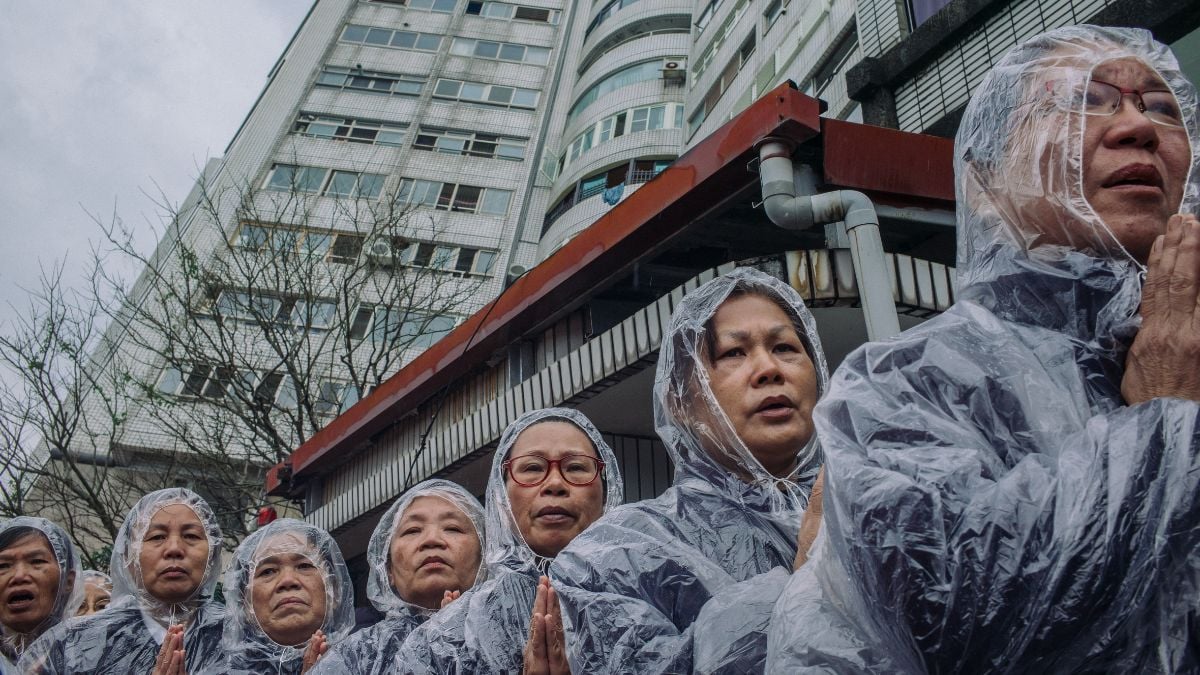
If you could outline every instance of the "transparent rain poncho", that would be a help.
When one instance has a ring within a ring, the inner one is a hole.
[[[312,574],[319,577],[325,610],[320,628],[330,645],[336,645],[348,635],[354,624],[353,584],[337,544],[326,531],[299,520],[285,518],[274,521],[247,537],[236,550],[233,561],[225,573],[223,585],[226,611],[221,650],[225,662],[211,669],[212,673],[278,674],[297,675],[301,672],[307,642],[297,645],[281,645],[267,634],[254,607],[253,588],[256,583],[271,583],[271,577],[258,577],[259,565],[278,561],[292,562],[291,557],[297,554],[313,566]],[[297,586],[304,583],[292,571],[290,583],[281,583],[272,595],[315,592],[315,586],[298,591]]]
[[[505,483],[503,463],[521,433],[539,422],[562,421],[573,424],[588,436],[604,464],[604,514],[620,504],[624,489],[616,457],[593,424],[581,412],[565,408],[549,408],[526,413],[510,424],[501,437],[493,462],[485,497],[486,529],[485,552],[486,580],[439,612],[429,621],[412,632],[396,661],[397,672],[440,673],[514,673],[521,672],[539,578],[544,574],[551,560],[536,554],[526,543],[513,516]]]
[[[78,555],[67,533],[57,525],[43,518],[22,516],[7,521],[0,528],[0,536],[18,529],[28,528],[39,532],[48,542],[57,564],[59,576],[52,609],[45,619],[31,631],[20,633],[0,624],[0,672],[8,672],[3,670],[5,662],[15,662],[32,642],[66,618],[72,616],[83,596],[81,579],[83,575]],[[17,588],[29,588],[28,584]]]
[[[557,557],[552,572],[569,626],[567,643],[573,672],[645,673],[762,671],[766,653],[766,633],[773,606],[793,567],[801,518],[822,459],[816,436],[795,449],[796,465],[791,475],[779,479],[767,471],[738,436],[713,394],[706,366],[710,320],[732,292],[768,296],[789,315],[813,363],[818,397],[826,388],[828,375],[814,320],[797,293],[783,282],[752,268],[739,268],[688,293],[672,317],[671,330],[661,343],[654,388],[655,425],[676,467],[673,485],[660,497],[620,507],[585,532]]]
[[[367,596],[376,609],[385,614],[384,619],[332,645],[331,649],[319,662],[313,674],[359,673],[369,675],[391,672],[392,663],[408,635],[437,611],[404,600],[392,585],[389,578],[390,551],[399,525],[408,507],[419,497],[438,497],[460,509],[470,520],[478,537],[481,553],[484,545],[484,511],[478,500],[458,484],[440,479],[431,479],[418,484],[406,492],[384,513],[371,536],[367,549],[368,573]],[[475,576],[474,586],[486,578],[486,566],[481,562]],[[465,591],[469,589],[451,589]]]
[[[1128,407],[1119,394],[1128,347],[1137,331],[1142,270],[1084,198],[1084,133],[1083,94],[1094,67],[1114,59],[1136,59],[1159,73],[1180,103],[1192,157],[1180,211],[1196,212],[1196,90],[1181,74],[1173,54],[1144,31],[1077,26],[1050,31],[1008,51],[984,79],[965,111],[956,142],[959,300],[949,311],[887,342],[866,344],[845,359],[815,417],[826,458],[824,545],[794,577],[777,605],[770,638],[771,672],[1027,673],[1196,671],[1200,522],[1200,440],[1195,402],[1163,397]]]
[[[186,672],[197,673],[219,661],[224,608],[212,599],[221,567],[222,533],[215,516],[206,502],[198,494],[183,488],[169,488],[147,494],[134,505],[119,530],[110,560],[110,571],[113,578],[113,596],[109,608],[95,615],[70,619],[56,626],[30,647],[19,664],[22,673],[86,673],[105,674],[148,673],[152,670],[167,628],[176,623],[185,625],[183,638]],[[202,580],[189,599],[180,603],[166,603],[155,597],[146,589],[140,559],[143,539],[156,512],[173,505],[185,505],[200,519],[208,546],[208,555]]]
[[[83,608],[87,586],[93,585],[106,590],[111,598],[113,584],[110,576],[102,572],[94,570],[84,570],[81,577],[82,581],[80,588],[80,598],[71,614],[77,617]]]

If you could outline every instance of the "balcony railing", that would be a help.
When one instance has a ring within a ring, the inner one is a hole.
[[[616,185],[610,186],[604,183],[584,187],[584,181],[577,182],[573,191],[548,211],[543,222],[542,233],[543,237],[553,223],[574,206],[587,199],[619,185],[634,185],[646,183],[659,174],[666,166],[655,169],[633,169],[631,163],[631,168],[627,170],[624,180]]]

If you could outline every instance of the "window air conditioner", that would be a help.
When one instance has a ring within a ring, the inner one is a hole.
[[[376,238],[369,242],[364,249],[364,253],[369,261],[377,265],[384,266],[390,266],[394,265],[396,261],[396,257],[390,241],[384,238]]]
[[[683,80],[686,76],[686,59],[665,59],[662,64],[662,78],[666,80]]]

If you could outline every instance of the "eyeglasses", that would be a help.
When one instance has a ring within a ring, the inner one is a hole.
[[[1110,83],[1093,79],[1088,82],[1085,94],[1083,112],[1088,115],[1099,116],[1111,116],[1117,112],[1126,96],[1133,96],[1138,110],[1154,123],[1169,127],[1180,128],[1184,126],[1181,109],[1172,92],[1168,90],[1147,90],[1125,89]],[[1068,83],[1064,81],[1047,81],[1045,87],[1061,105],[1071,99],[1067,96],[1063,96],[1059,89]]]
[[[567,483],[581,487],[593,484],[606,464],[602,460],[588,455],[568,455],[554,461],[540,455],[531,454],[504,461],[502,466],[515,483],[524,487],[535,487],[541,485],[548,477],[552,468],[557,465],[560,474]]]

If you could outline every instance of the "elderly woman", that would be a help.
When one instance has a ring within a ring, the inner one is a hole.
[[[70,614],[82,597],[81,568],[74,547],[65,531],[50,521],[34,517],[17,517],[6,522],[0,529],[0,673],[17,672],[14,665],[31,643]]]
[[[396,672],[477,673],[551,672],[565,665],[562,623],[554,593],[544,575],[550,563],[568,543],[621,501],[623,485],[613,452],[587,418],[573,409],[551,408],[523,414],[504,431],[495,455],[486,494],[486,546],[487,580],[453,601],[410,635],[396,662]]]
[[[889,342],[864,345],[844,361],[815,417],[827,456],[826,538],[777,605],[770,643],[770,665],[778,673],[834,665],[839,672],[1194,672],[1197,668],[1197,562],[1200,557],[1200,385],[1197,281],[1200,276],[1200,224],[1175,213],[1197,207],[1196,94],[1168,50],[1143,31],[1078,26],[1041,34],[1007,52],[985,77],[963,116],[956,144],[959,300],[949,311]]]
[[[101,614],[67,621],[48,632],[29,649],[19,664],[22,673],[167,674],[199,673],[219,660],[223,607],[211,599],[220,571],[222,535],[213,513],[204,500],[188,489],[172,488],[148,493],[134,505],[118,532],[110,562],[114,588],[112,605]]]
[[[813,319],[794,289],[761,272],[743,267],[689,292],[675,312],[670,332],[662,342],[654,388],[655,425],[675,465],[674,483],[662,496],[615,509],[561,552],[551,570],[569,622],[567,638],[572,673],[761,672],[766,654],[766,632],[772,608],[797,559],[800,523],[817,472],[820,454],[810,415],[828,377]]]
[[[301,521],[286,518],[274,521],[246,538],[235,552],[234,561],[224,575],[224,589],[227,611],[221,646],[224,662],[211,668],[213,674],[263,674],[296,675],[310,670],[330,644],[336,644],[348,634],[353,626],[353,590],[350,578],[338,546],[327,532]]]
[[[478,500],[459,485],[445,480],[433,479],[420,483],[402,495],[383,515],[372,534],[366,553],[369,566],[367,593],[372,605],[386,616],[383,620],[335,644],[312,674],[358,673],[364,675],[380,675],[391,671],[393,661],[411,631],[426,621],[442,607],[480,582],[486,574],[482,561],[484,514]]]
[[[107,574],[94,570],[84,570],[82,574],[83,596],[74,614],[76,616],[89,616],[107,608],[111,601],[112,589],[112,580]]]

